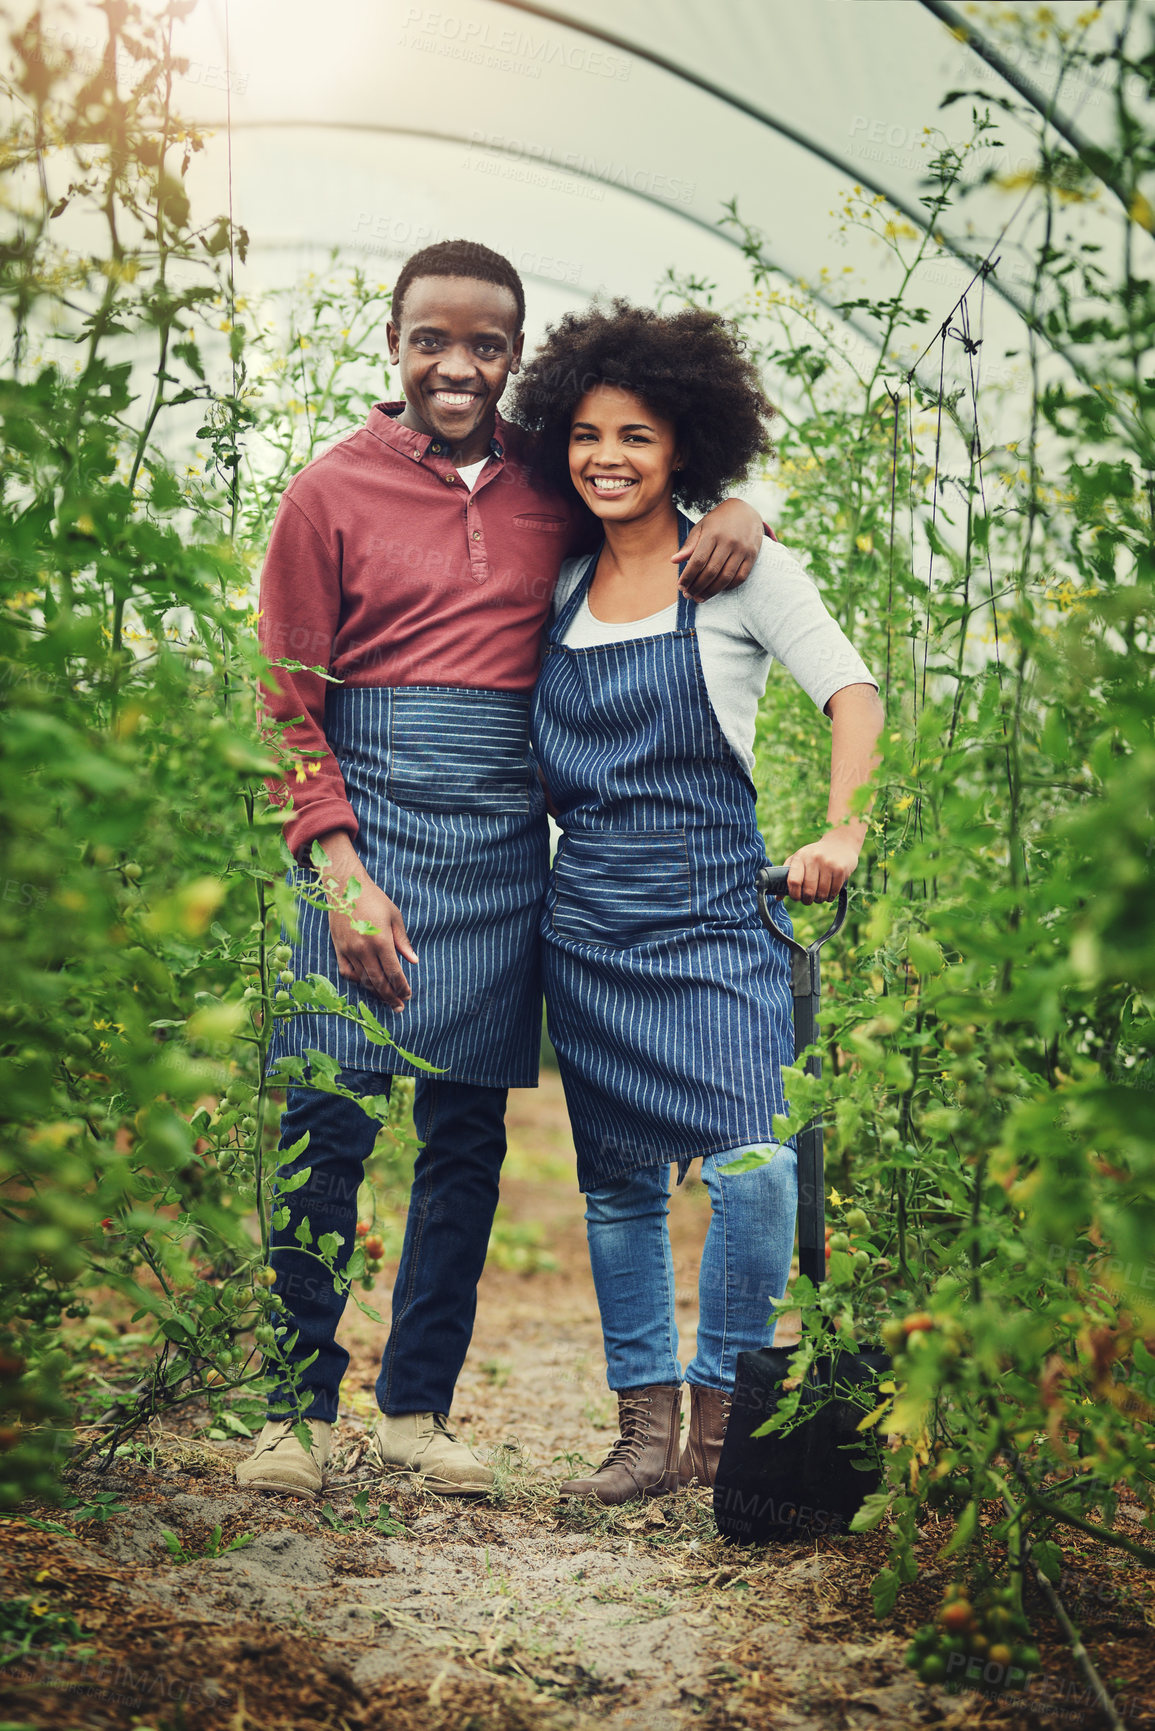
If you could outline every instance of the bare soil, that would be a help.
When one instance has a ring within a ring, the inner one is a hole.
[[[116,1491],[122,1510],[103,1521],[38,1507],[5,1525],[0,1577],[6,1598],[30,1597],[49,1616],[72,1615],[83,1634],[52,1653],[43,1641],[0,1670],[0,1729],[137,1727],[139,1731],[293,1731],[306,1725],[342,1731],[724,1731],[1008,1727],[1103,1724],[1042,1600],[1029,1605],[1045,1664],[1025,1696],[994,1699],[924,1687],[902,1663],[911,1632],[934,1614],[951,1568],[935,1558],[949,1530],[930,1517],[921,1542],[924,1570],[887,1620],[874,1619],[868,1586],[887,1549],[880,1533],[764,1548],[730,1548],[716,1536],[708,1493],[695,1490],[616,1510],[560,1504],[553,1487],[575,1454],[597,1462],[616,1435],[563,1102],[555,1074],[546,1071],[541,1089],[511,1095],[509,1156],[497,1252],[482,1281],[474,1343],[454,1407],[453,1421],[499,1469],[498,1491],[488,1500],[439,1499],[371,1476],[362,1463],[382,1332],[350,1305],[340,1337],[352,1355],[326,1489],[319,1500],[239,1491],[232,1472],[249,1447],[198,1440],[207,1414],[190,1411],[106,1471],[75,1474],[78,1495]],[[1130,1727],[1155,1726],[1152,1578],[1093,1545],[1077,1546],[1062,1589]],[[693,1352],[696,1268],[709,1211],[703,1186],[688,1180],[671,1205],[683,1363]],[[388,1531],[362,1525],[351,1497],[366,1485]],[[188,1561],[173,1558],[164,1533],[177,1534]],[[386,1274],[372,1301],[387,1310]],[[207,1556],[246,1534],[244,1548]]]

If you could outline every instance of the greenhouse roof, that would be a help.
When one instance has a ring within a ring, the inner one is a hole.
[[[432,240],[465,234],[510,255],[528,283],[530,337],[565,307],[599,293],[649,300],[669,266],[715,285],[716,302],[726,305],[750,287],[737,231],[717,227],[728,203],[764,237],[766,255],[782,275],[833,302],[858,293],[876,299],[898,286],[898,261],[842,213],[847,194],[884,195],[897,223],[922,224],[927,165],[943,143],[962,144],[971,132],[972,98],[941,106],[949,91],[978,92],[998,119],[1002,149],[979,146],[964,175],[973,190],[941,220],[942,254],[923,271],[924,299],[945,314],[986,256],[999,259],[991,282],[1007,338],[1017,337],[1026,279],[1015,238],[1028,219],[1036,144],[1024,124],[997,107],[1008,98],[1052,111],[1067,144],[1077,151],[1108,135],[1114,99],[1104,76],[1085,64],[1060,79],[1052,31],[1046,41],[1034,5],[953,7],[940,0],[804,0],[563,0],[544,6],[525,0],[328,0],[200,0],[174,44],[190,61],[174,92],[179,111],[214,130],[189,183],[205,217],[231,204],[253,239],[248,277],[258,285],[286,281],[338,249],[391,279],[404,256]],[[1111,11],[1062,2],[1048,12],[1091,47],[1108,36]],[[1104,188],[1079,216],[1098,240],[1121,227],[1110,191]],[[974,185],[997,160],[1001,184]],[[875,327],[850,313],[868,345]],[[92,45],[102,38],[92,10]]]

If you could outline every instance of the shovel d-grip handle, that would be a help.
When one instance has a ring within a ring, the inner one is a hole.
[[[787,895],[787,867],[765,866],[755,879],[760,917],[772,936],[791,951],[791,987],[794,1004],[795,1057],[817,1040],[820,999],[820,948],[841,928],[847,912],[847,893],[844,886],[839,892],[837,910],[829,928],[807,947],[783,931],[774,921],[768,898]],[[822,1120],[818,1117],[797,1134],[799,1271],[818,1285],[825,1279],[825,1203]],[[806,1073],[816,1077],[821,1076],[821,1059],[813,1054],[806,1062]]]
[[[782,898],[788,894],[788,868],[781,866],[766,866],[757,874],[756,885],[759,912],[763,922],[774,937],[791,950],[794,957],[814,957],[815,980],[817,980],[817,953],[828,940],[839,931],[845,920],[847,909],[847,893],[845,885],[839,892],[835,916],[828,928],[808,947],[801,945],[797,940],[783,932],[773,919],[769,906],[769,897]]]

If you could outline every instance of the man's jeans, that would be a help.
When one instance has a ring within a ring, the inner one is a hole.
[[[696,1355],[685,1371],[686,1381],[714,1389],[733,1389],[738,1352],[772,1345],[776,1318],[769,1301],[785,1294],[792,1258],[797,1198],[796,1149],[781,1145],[768,1163],[744,1174],[726,1175],[717,1171],[743,1150],[703,1158],[701,1173],[713,1209],[699,1272],[699,1314]],[[669,1166],[650,1167],[587,1193],[586,1221],[591,1263],[603,1329],[609,1387],[613,1390],[682,1382],[675,1311],[675,1280],[668,1225]]]
[[[421,1149],[416,1160],[401,1261],[393,1289],[392,1324],[376,1385],[377,1404],[384,1413],[448,1412],[472,1334],[478,1282],[485,1260],[506,1147],[504,1116],[507,1091],[420,1077],[415,1084],[414,1122]],[[301,1248],[294,1233],[299,1221],[308,1217],[314,1247],[324,1232],[336,1232],[342,1239],[334,1267],[343,1273],[355,1242],[358,1189],[380,1126],[350,1100],[311,1088],[290,1087],[281,1124],[281,1149],[310,1132],[308,1149],[279,1170],[273,1208],[288,1207],[288,1223],[271,1233],[274,1291],[285,1300],[278,1334],[300,1332],[289,1358],[298,1364],[317,1349],[318,1357],[301,1376],[302,1417],[335,1421],[339,1387],[350,1357],[333,1339],[347,1300],[322,1262]],[[344,1070],[339,1080],[358,1094],[389,1094],[390,1077],[375,1073]],[[268,1397],[269,1417],[292,1416],[290,1385],[281,1382]],[[301,1188],[281,1197],[280,1182],[308,1166],[312,1175]]]

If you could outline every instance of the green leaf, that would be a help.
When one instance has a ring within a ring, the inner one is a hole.
[[[1030,1542],[1030,1553],[1044,1577],[1053,1584],[1058,1584],[1062,1575],[1062,1552],[1059,1545],[1048,1539],[1037,1539]]]
[[[290,1194],[303,1187],[311,1177],[312,1167],[303,1167],[299,1172],[286,1176],[277,1175],[277,1191],[279,1196]]]
[[[850,1532],[862,1532],[874,1530],[886,1516],[890,1508],[892,1493],[888,1491],[879,1491],[868,1496],[851,1520],[849,1528]]]
[[[717,1171],[729,1175],[737,1175],[760,1169],[770,1163],[780,1150],[777,1146],[767,1146],[760,1148],[751,1148],[732,1161],[716,1167]]]
[[[979,1504],[975,1499],[970,1499],[960,1517],[950,1538],[938,1553],[941,1559],[951,1556],[963,1549],[973,1541],[978,1528]]]
[[[874,1578],[871,1584],[871,1590],[874,1613],[877,1618],[885,1618],[893,1610],[900,1584],[899,1577],[896,1571],[890,1568],[883,1568]]]
[[[192,1318],[182,1315],[164,1318],[160,1325],[161,1334],[175,1343],[182,1345],[194,1343],[197,1337],[196,1324]]]

